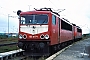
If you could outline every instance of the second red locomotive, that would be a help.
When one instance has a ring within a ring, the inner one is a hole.
[[[50,54],[53,51],[59,50],[62,47],[60,46],[67,45],[69,43],[75,41],[73,40],[80,38],[78,39],[82,38],[82,30],[81,28],[76,26],[76,25],[71,23],[65,19],[64,18],[60,18],[60,15],[56,12],[52,11],[52,9],[50,8],[42,8],[38,10],[36,8],[35,11],[31,11],[23,12],[19,10],[18,11],[17,13],[19,17],[19,34],[18,47],[30,53],[30,55],[36,56],[37,55],[45,55],[45,56]]]

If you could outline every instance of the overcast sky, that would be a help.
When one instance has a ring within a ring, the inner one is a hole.
[[[55,9],[55,10],[60,9],[66,9],[60,13],[61,17],[63,17],[67,19],[72,23],[74,23],[79,26],[83,29],[83,34],[86,33],[90,33],[90,0],[0,0],[0,32],[8,32],[8,13],[9,15],[10,16],[17,16],[15,12],[18,10],[26,11],[33,10],[33,8],[38,8],[49,7]],[[18,19],[17,17],[9,17],[9,32],[18,32]]]

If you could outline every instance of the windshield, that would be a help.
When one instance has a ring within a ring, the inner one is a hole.
[[[35,15],[25,15],[21,16],[20,23],[21,24],[48,24],[48,15],[44,14],[39,14]]]

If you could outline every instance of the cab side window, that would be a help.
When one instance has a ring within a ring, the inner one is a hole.
[[[56,25],[56,16],[54,15],[52,15],[52,24],[55,25]]]

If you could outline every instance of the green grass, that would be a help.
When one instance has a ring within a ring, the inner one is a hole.
[[[12,51],[13,50],[20,49],[16,46],[18,45],[9,45],[7,46],[0,46],[0,53],[5,52]],[[3,41],[0,40],[1,41],[0,44],[6,44],[14,42],[18,42],[18,38],[14,37],[9,37],[11,38],[3,39],[1,40]]]
[[[1,46],[0,49],[0,53],[6,52],[18,49],[20,49],[16,46],[18,45],[10,45],[8,46]]]
[[[0,39],[0,44],[2,44],[14,42],[18,42],[18,38],[12,37],[10,38],[4,39]]]
[[[6,44],[14,42],[18,42],[18,40],[13,40],[15,41],[6,41],[0,42],[0,44]]]
[[[87,37],[82,37],[82,40],[89,38],[90,38],[90,36],[85,36]]]

